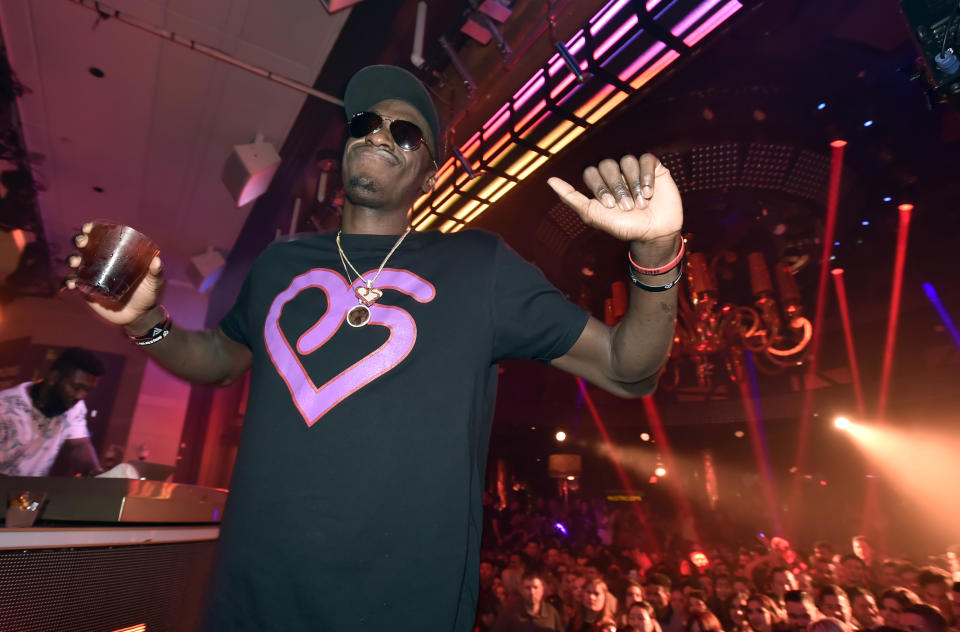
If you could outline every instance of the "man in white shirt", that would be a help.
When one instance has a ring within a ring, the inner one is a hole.
[[[40,382],[26,382],[0,392],[0,474],[12,476],[47,476],[61,448],[65,447],[72,472],[87,475],[99,473],[101,469],[87,430],[85,398],[104,371],[102,363],[95,355],[84,349],[73,347],[64,350],[54,362],[47,376]]]

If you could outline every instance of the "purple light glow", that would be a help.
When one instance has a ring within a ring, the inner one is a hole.
[[[634,76],[655,57],[665,49],[666,45],[662,42],[658,42],[652,46],[623,71],[619,73],[618,78],[623,81],[628,81]]]
[[[595,35],[599,31],[625,6],[629,3],[629,0],[617,0],[613,6],[604,13],[604,9],[594,17],[598,20],[590,27],[590,34]],[[634,14],[634,19],[637,19]]]
[[[582,28],[574,36],[566,45],[567,49],[571,56],[575,55],[582,49],[586,42]],[[567,66],[559,54],[555,54],[551,59],[550,63],[549,74],[551,76],[555,75],[560,69]]]
[[[630,30],[638,24],[638,19],[634,14],[595,50],[593,56],[595,60],[600,58]]]
[[[960,332],[941,301],[935,288],[930,282],[922,283],[922,287],[926,296],[934,307],[958,349],[960,349]]]
[[[689,14],[675,26],[671,30],[672,34],[679,37],[698,21],[715,6],[723,0],[706,0]]]
[[[693,46],[704,37],[715,29],[743,6],[738,0],[731,0],[728,3],[712,16],[706,20],[683,40],[686,45]]]
[[[554,526],[554,528],[565,536],[568,535],[568,531],[564,525],[560,522],[556,522],[553,526]]]

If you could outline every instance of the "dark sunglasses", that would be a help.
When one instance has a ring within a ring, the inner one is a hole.
[[[414,123],[400,119],[390,119],[374,112],[358,112],[349,120],[349,134],[355,138],[363,138],[382,129],[385,119],[390,121],[389,128],[390,133],[397,145],[405,151],[412,152],[418,150],[421,145],[425,145],[425,138],[421,129]],[[432,153],[427,145],[427,150],[432,158]]]

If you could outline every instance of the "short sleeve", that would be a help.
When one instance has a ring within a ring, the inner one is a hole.
[[[249,310],[251,278],[253,270],[247,276],[233,306],[220,322],[220,328],[229,338],[250,348],[248,325],[249,321],[248,316]]]
[[[87,411],[85,403],[81,400],[65,413],[66,417],[64,421],[65,425],[64,432],[64,439],[79,439],[89,437],[89,432],[86,421]]]
[[[492,317],[494,322],[494,358],[528,358],[549,361],[565,354],[579,338],[589,317],[587,312],[564,297],[560,291],[548,282],[540,270],[520,256],[498,239],[495,255]]]

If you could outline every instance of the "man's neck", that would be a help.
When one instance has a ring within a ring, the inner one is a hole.
[[[27,389],[29,395],[35,408],[48,417],[53,416],[48,409],[49,401],[50,387],[47,382],[37,382],[30,385]]]
[[[344,207],[341,223],[341,231],[346,234],[400,235],[409,227],[407,209],[374,209],[354,205],[347,201]]]
[[[525,602],[524,607],[527,614],[531,616],[539,616],[541,607],[541,603],[531,603],[529,604]]]

